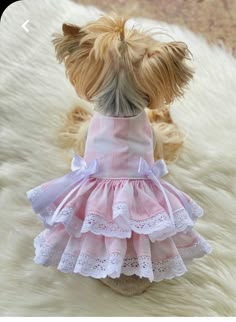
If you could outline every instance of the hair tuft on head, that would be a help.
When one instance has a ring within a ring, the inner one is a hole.
[[[69,24],[63,24],[63,34],[55,34],[53,42],[58,60],[65,63],[67,75],[81,98],[94,102],[108,113],[122,113],[126,115],[141,110],[145,107],[152,109],[159,109],[166,105],[171,103],[174,99],[182,96],[186,87],[193,76],[193,70],[187,63],[191,54],[186,44],[178,41],[164,42],[159,41],[158,34],[153,37],[153,31],[140,31],[134,27],[126,28],[128,17],[120,17],[114,13],[108,15],[104,15],[95,21],[92,21],[81,27]]]

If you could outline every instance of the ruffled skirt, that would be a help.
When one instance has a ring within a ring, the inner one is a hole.
[[[160,281],[164,279],[171,279],[182,275],[187,271],[186,264],[195,258],[203,256],[211,252],[211,246],[200,234],[193,230],[196,220],[203,215],[203,209],[186,194],[175,188],[163,180],[160,180],[161,190],[150,178],[130,179],[107,179],[88,176],[79,179],[62,192],[60,188],[63,184],[60,178],[43,184],[27,192],[27,196],[35,212],[46,228],[34,239],[35,254],[34,261],[38,264],[46,266],[52,265],[61,271],[67,273],[78,273],[96,278],[104,278],[108,276],[118,278],[121,273],[128,275],[136,275],[147,278],[151,281]],[[171,217],[163,193],[163,189],[172,211],[172,219]],[[50,199],[54,188],[59,192]]]

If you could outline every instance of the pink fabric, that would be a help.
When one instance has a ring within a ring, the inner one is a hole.
[[[124,202],[129,206],[129,217],[135,220],[143,220],[149,218],[162,211],[166,212],[166,207],[163,196],[155,185],[147,179],[129,179],[128,190],[126,186],[127,179],[104,179],[91,177],[86,180],[86,185],[82,184],[78,185],[78,189],[66,203],[66,207],[75,209],[75,215],[83,221],[86,213],[95,213],[101,216],[107,220],[112,222],[113,216],[112,206],[117,203]],[[183,207],[178,197],[168,191],[167,192],[170,202],[174,211]],[[54,204],[56,208],[67,194],[60,196]]]
[[[193,231],[186,233],[181,232],[173,238],[167,238],[162,241],[157,241],[153,243],[150,243],[149,239],[146,235],[142,235],[134,233],[132,234],[132,238],[127,239],[113,238],[100,235],[95,235],[89,232],[84,234],[80,239],[71,237],[65,233],[63,225],[59,224],[52,230],[45,230],[45,241],[57,250],[59,244],[61,243],[62,248],[66,247],[65,251],[72,253],[78,256],[80,252],[100,258],[107,254],[111,254],[113,252],[120,252],[124,257],[135,256],[141,256],[143,255],[150,256],[153,260],[158,261],[168,258],[175,257],[178,253],[178,249],[190,247],[195,244],[199,237],[197,233]]]
[[[145,111],[134,117],[120,118],[109,117],[96,112],[91,121],[88,132],[84,158],[88,163],[96,158],[99,162],[100,165],[98,177],[117,178],[139,177],[137,171],[139,159],[142,157],[151,165],[154,161],[153,152],[153,135],[151,126],[149,123]]]
[[[153,133],[145,112],[131,118],[118,118],[105,116],[95,112],[89,127],[85,151],[84,163],[90,164],[96,160],[98,168],[83,178],[84,169],[77,169],[66,176],[44,183],[26,193],[39,219],[43,222],[45,228],[35,239],[35,262],[44,265],[56,265],[59,270],[66,272],[72,272],[97,278],[109,276],[116,278],[122,273],[129,275],[135,274],[141,277],[146,277],[153,281],[172,278],[183,275],[187,269],[185,264],[194,258],[203,256],[211,251],[211,247],[203,237],[193,230],[196,220],[203,215],[203,209],[189,196],[157,177],[158,185],[147,176],[138,172],[140,156],[150,167],[154,164],[153,151]],[[171,208],[172,216],[167,208],[166,197]]]

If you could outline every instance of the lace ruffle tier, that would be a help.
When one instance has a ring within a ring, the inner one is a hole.
[[[187,195],[181,192],[182,198],[181,200],[174,189],[162,179],[161,183],[170,203],[173,213],[174,223],[171,219],[163,196],[159,189],[151,180],[145,179],[136,180],[130,179],[105,179],[90,177],[83,180],[70,188],[71,194],[68,199],[68,192],[59,193],[56,199],[52,203],[46,199],[48,187],[58,184],[56,179],[29,191],[27,195],[39,219],[43,222],[45,229],[34,240],[35,252],[35,262],[44,266],[55,265],[60,271],[80,274],[97,278],[111,277],[116,278],[123,274],[149,278],[150,281],[160,281],[164,279],[170,279],[182,275],[187,271],[186,264],[194,258],[201,257],[210,252],[212,248],[205,239],[192,229],[198,218],[204,214],[201,207]],[[185,204],[181,201],[185,197]]]

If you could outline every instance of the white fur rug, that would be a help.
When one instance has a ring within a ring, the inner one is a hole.
[[[57,64],[50,38],[52,33],[60,30],[62,22],[75,22],[82,25],[88,20],[97,17],[98,11],[71,3],[67,0],[44,0],[34,1],[24,0],[13,4],[5,12],[1,19],[0,86],[0,164],[1,260],[0,283],[1,287],[0,314],[6,316],[231,316],[236,314],[236,186],[236,62],[229,52],[217,47],[210,47],[204,39],[183,28],[141,19],[137,19],[139,25],[160,27],[177,40],[183,40],[188,44],[194,56],[195,77],[184,99],[173,104],[172,109],[172,117],[188,134],[184,150],[178,162],[169,166],[169,181],[195,198],[205,210],[205,216],[199,219],[196,228],[212,244],[213,252],[208,256],[194,261],[186,275],[176,280],[166,281],[154,285],[145,293],[128,299],[117,294],[97,280],[76,275],[69,275],[62,273],[51,267],[47,268],[36,265],[33,261],[34,254],[33,239],[42,230],[42,226],[36,217],[26,199],[25,192],[41,183],[60,176],[70,170],[58,145],[57,132],[61,125],[60,113],[65,113],[79,101],[64,74],[64,67]],[[28,19],[28,33],[20,27]]]

